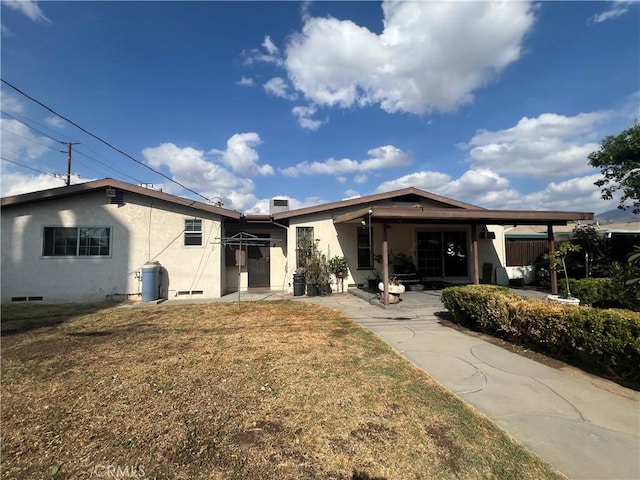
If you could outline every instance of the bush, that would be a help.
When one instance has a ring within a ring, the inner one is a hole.
[[[508,314],[507,306],[509,301],[520,297],[512,293],[505,287],[489,285],[470,285],[466,286],[445,288],[442,292],[442,300],[444,305],[453,315],[456,321],[472,328],[491,333],[499,331],[501,325],[507,324]]]
[[[500,287],[480,286],[449,287],[442,291],[442,299],[445,306],[459,322],[492,334],[504,337],[543,353],[552,355],[595,371],[604,372],[635,383],[640,382],[640,313],[619,309],[598,309],[587,307],[577,307],[536,299],[524,298]],[[589,284],[589,288],[596,289],[597,283]]]
[[[581,300],[582,304],[591,306],[595,304],[604,305],[611,301],[612,297],[612,283],[610,279],[606,278],[584,278],[579,280],[573,279],[569,279],[570,290],[573,296]],[[564,283],[558,283],[559,292],[562,296],[566,296],[566,287]]]
[[[611,299],[624,308],[636,311],[640,311],[640,289],[637,284],[629,283],[635,277],[638,272],[634,266],[614,263],[610,269],[612,286]]]

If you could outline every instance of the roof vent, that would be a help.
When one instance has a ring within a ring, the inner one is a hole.
[[[282,212],[289,211],[289,199],[280,199],[274,198],[270,200],[270,214]]]

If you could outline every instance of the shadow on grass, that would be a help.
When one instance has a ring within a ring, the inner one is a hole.
[[[7,305],[2,305],[1,310],[0,333],[3,336],[16,334],[36,329],[50,327],[62,324],[72,319],[83,315],[92,314],[102,310],[112,308],[120,304],[119,302],[106,302],[101,302],[81,304],[55,304],[47,305],[43,304],[37,305],[29,304]],[[104,335],[109,332],[95,332],[99,335]]]

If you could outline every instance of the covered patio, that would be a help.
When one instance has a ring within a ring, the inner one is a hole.
[[[388,231],[393,225],[413,226],[416,233],[420,229],[431,230],[431,234],[441,232],[442,244],[446,238],[447,232],[463,231],[465,235],[459,235],[458,242],[464,242],[465,253],[459,255],[466,257],[468,252],[469,257],[464,268],[471,283],[480,284],[479,240],[488,240],[495,242],[495,234],[489,230],[489,226],[542,225],[546,226],[548,235],[548,248],[550,252],[555,251],[554,226],[566,225],[570,222],[593,220],[593,213],[587,212],[513,210],[494,210],[479,208],[430,208],[417,204],[410,207],[402,206],[370,206],[334,217],[333,221],[335,225],[344,224],[360,224],[370,229],[374,224],[381,226],[382,238],[379,245],[382,257],[382,280],[384,284],[383,304],[389,305],[390,260],[389,253],[394,241],[399,241]],[[425,249],[420,259],[421,252],[414,252],[422,269],[428,269],[438,262],[437,255],[429,257],[429,250]],[[551,288],[553,295],[558,293],[557,277],[553,271],[551,277]],[[425,242],[429,242],[429,230],[422,235]],[[371,255],[375,245],[371,244]],[[447,268],[445,263],[441,268]],[[436,267],[433,272],[439,271]]]

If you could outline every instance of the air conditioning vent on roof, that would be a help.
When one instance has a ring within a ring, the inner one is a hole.
[[[272,214],[282,212],[289,211],[289,200],[287,199],[279,199],[275,198],[270,200],[270,214]]]

